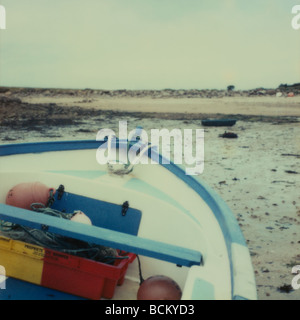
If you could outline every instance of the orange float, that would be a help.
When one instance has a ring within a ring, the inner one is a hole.
[[[47,206],[51,192],[51,191],[55,194],[55,188],[50,188],[43,184],[39,182],[32,182],[30,183],[21,183],[15,186],[7,192],[6,200],[6,204],[9,205],[25,209],[31,210],[31,203],[40,203]]]

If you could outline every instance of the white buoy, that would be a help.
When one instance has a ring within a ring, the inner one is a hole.
[[[71,219],[71,221],[73,221],[89,225],[92,225],[92,223],[89,217],[82,212],[83,211],[74,211],[74,213],[75,213]]]

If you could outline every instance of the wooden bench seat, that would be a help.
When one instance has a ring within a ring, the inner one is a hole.
[[[133,253],[166,261],[181,266],[185,266],[189,267],[193,265],[201,265],[202,256],[200,252],[186,248],[181,247],[124,233],[99,227],[82,224],[68,220],[42,214],[41,213],[14,207],[4,204],[0,204],[0,219],[32,228],[42,230],[72,238],[99,245],[103,245]]]

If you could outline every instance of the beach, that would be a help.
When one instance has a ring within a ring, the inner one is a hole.
[[[1,124],[0,135],[1,144],[39,141],[96,139],[97,132],[104,128],[113,129],[118,135],[119,121],[127,121],[130,130],[140,125],[147,133],[152,129],[204,129],[204,143],[205,147],[204,172],[198,176],[212,187],[225,201],[231,209],[239,223],[250,251],[260,300],[300,300],[300,290],[292,290],[291,283],[293,278],[292,267],[300,264],[300,196],[299,192],[300,178],[300,95],[289,96],[276,96],[276,91],[268,92],[256,91],[257,94],[238,92],[230,94],[221,92],[201,96],[201,92],[190,94],[169,91],[133,93],[123,90],[115,94],[99,92],[95,90],[58,90],[45,89],[35,90],[9,88],[0,92],[0,120]],[[208,118],[232,118],[238,120],[233,127],[203,127],[200,120]],[[220,137],[225,131],[236,133],[237,139],[228,139]]]

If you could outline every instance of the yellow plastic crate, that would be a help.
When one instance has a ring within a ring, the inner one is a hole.
[[[0,236],[0,264],[5,268],[6,276],[15,278],[50,288],[91,299],[112,298],[114,294],[115,287],[122,284],[129,264],[137,257],[131,253],[126,254],[127,259],[117,259],[113,265],[106,264],[99,262],[74,256],[16,240]]]
[[[7,276],[16,278],[30,282],[36,284],[40,284],[41,282],[43,267],[43,259],[45,255],[45,251],[43,247],[38,246],[15,240],[10,239],[5,237],[0,237],[0,264],[5,268]]]

